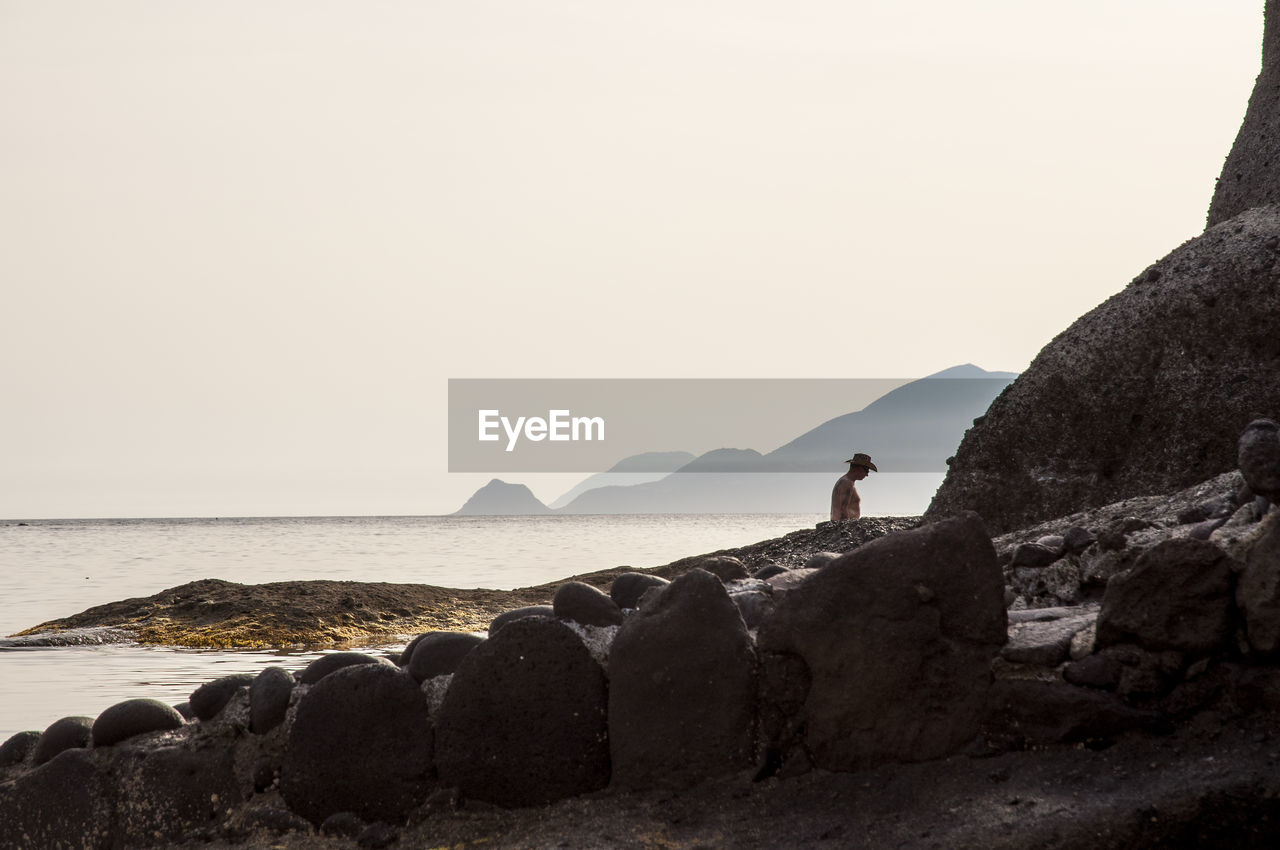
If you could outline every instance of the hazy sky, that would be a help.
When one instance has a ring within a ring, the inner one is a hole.
[[[1214,182],[1240,123],[1260,60],[1263,0],[1036,0],[565,2],[231,2],[0,0],[0,399],[0,517],[449,513],[490,476],[446,474],[448,377],[916,377],[963,362],[1018,372],[1056,334],[1202,227]],[[534,487],[549,502],[580,475]]]

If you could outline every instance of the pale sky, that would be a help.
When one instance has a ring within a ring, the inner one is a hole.
[[[1260,60],[1263,0],[973,0],[787,0],[461,2],[231,2],[0,0],[0,399],[0,517],[382,514],[451,512],[491,476],[447,474],[446,409],[448,378],[695,377],[790,378],[918,377],[961,363],[1020,372],[1050,339],[1202,227],[1214,182],[1239,126]],[[548,502],[580,478],[574,474],[533,487]]]

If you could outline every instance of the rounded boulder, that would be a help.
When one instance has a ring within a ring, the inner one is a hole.
[[[142,734],[177,729],[186,722],[181,714],[171,706],[152,698],[135,698],[118,703],[103,711],[92,724],[92,738],[94,747],[109,746]]]
[[[350,666],[369,664],[378,664],[389,667],[394,667],[390,660],[384,657],[355,652],[338,652],[324,655],[309,664],[302,672],[299,678],[299,683],[311,685],[318,682],[326,676],[340,669]]]
[[[240,688],[251,685],[255,677],[251,674],[236,674],[215,679],[200,686],[190,695],[189,702],[190,708],[195,717],[202,721],[209,721],[216,717]]]
[[[596,588],[582,582],[572,581],[559,586],[553,598],[553,610],[558,619],[569,620],[585,626],[597,626],[606,627],[620,624],[623,619],[621,609],[608,595]]]
[[[434,677],[454,673],[466,655],[486,639],[473,634],[457,632],[434,632],[420,636],[416,643],[414,650],[405,667],[410,676],[419,684]]]
[[[277,726],[284,721],[292,693],[296,683],[294,676],[282,667],[273,666],[263,669],[253,680],[249,688],[250,704],[250,731],[256,734],[264,734]]]
[[[65,750],[88,747],[92,740],[93,718],[82,716],[69,716],[57,720],[44,731],[35,747],[33,755],[33,764],[38,765],[43,764]]]
[[[432,730],[426,697],[411,677],[390,663],[353,664],[324,676],[299,702],[289,733],[279,781],[280,791],[291,810],[318,826],[334,813],[350,811],[367,820],[401,820],[424,800],[432,788]]]

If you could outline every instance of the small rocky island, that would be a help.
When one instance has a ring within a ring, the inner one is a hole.
[[[618,847],[1115,848],[1280,846],[1280,510],[1280,443],[1273,419],[1280,415],[1280,171],[1272,167],[1280,122],[1280,0],[1267,0],[1262,72],[1211,204],[1209,227],[1052,340],[967,432],[925,517],[835,523],[641,572],[621,568],[510,592],[331,582],[246,586],[206,580],[39,626],[44,633],[106,626],[139,640],[200,646],[329,641],[418,633],[395,657],[357,651],[329,653],[295,675],[278,668],[206,682],[180,707],[134,698],[92,717],[67,717],[0,743],[0,848],[243,847]]]

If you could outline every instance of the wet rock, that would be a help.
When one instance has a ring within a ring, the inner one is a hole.
[[[753,572],[752,577],[763,581],[787,572],[789,568],[776,564],[769,564]]]
[[[1280,512],[1274,512],[1263,521],[1247,552],[1243,573],[1240,577],[1235,598],[1244,620],[1248,643],[1252,650],[1265,656],[1273,656],[1280,652]]]
[[[926,760],[951,753],[974,737],[982,720],[991,679],[991,661],[1006,638],[1004,586],[991,541],[980,518],[970,513],[867,543],[809,578],[779,602],[773,615],[760,627],[759,644],[762,651],[796,654],[808,664],[813,680],[804,706],[806,746],[816,765],[829,770],[853,770],[884,762]]]
[[[31,850],[35,848],[108,848],[112,846],[113,794],[111,783],[96,769],[90,751],[81,749],[73,749],[9,782],[0,785],[0,849],[5,850]]]
[[[745,768],[751,764],[755,713],[755,656],[742,617],[718,578],[707,572],[697,568],[675,579],[652,604],[626,620],[614,640],[609,659],[609,731],[614,784],[624,787],[686,787],[710,776]]]
[[[630,572],[620,575],[612,582],[609,595],[620,609],[634,609],[638,607],[639,599],[648,588],[665,586],[669,583],[666,579],[650,574]]]
[[[437,718],[436,765],[442,785],[458,787],[463,796],[507,807],[539,804],[600,789],[608,783],[609,773],[605,675],[574,632],[562,622],[541,618],[524,618],[510,623],[465,658],[451,682]]]
[[[411,677],[389,663],[351,665],[326,675],[298,701],[280,774],[280,790],[290,809],[317,825],[336,812],[351,811],[368,820],[402,818],[425,799],[431,789],[432,735],[427,700]]]
[[[1234,632],[1232,560],[1213,543],[1182,538],[1167,540],[1142,553],[1131,572],[1113,577],[1107,586],[1097,625],[1097,643],[1102,646],[1132,641],[1150,650],[1175,650],[1196,653],[1209,653],[1226,645]]]
[[[454,673],[467,654],[484,642],[484,638],[472,634],[456,632],[435,632],[421,636],[406,667],[407,672],[419,684],[434,677]]]
[[[296,680],[290,672],[279,666],[272,666],[264,669],[256,676],[250,686],[250,731],[256,734],[265,734],[284,721]]]
[[[34,750],[32,757],[33,764],[37,765],[44,764],[63,751],[68,749],[88,747],[92,740],[93,718],[81,716],[71,716],[59,719],[44,730]]]
[[[318,682],[326,676],[340,669],[350,666],[368,664],[379,664],[383,666],[395,667],[387,658],[356,652],[337,652],[324,655],[310,663],[302,672],[298,680],[300,684],[312,685]]]
[[[118,794],[114,830],[118,846],[137,847],[175,841],[193,830],[216,825],[227,810],[243,801],[235,774],[234,750],[224,746],[202,746],[188,740],[157,743],[150,741],[135,740],[120,745],[113,763],[113,777]]]
[[[182,716],[185,721],[191,721],[197,719],[189,701],[186,701],[172,705],[174,709]]]
[[[521,607],[507,611],[497,616],[490,624],[488,630],[488,635],[491,639],[501,628],[512,621],[528,617],[538,617],[555,618],[554,608],[549,605],[534,605]]]
[[[185,722],[181,715],[171,706],[151,698],[136,698],[117,703],[104,711],[97,717],[92,726],[93,746],[98,747],[110,746],[138,735],[180,728]]]
[[[35,730],[29,730],[16,733],[6,740],[0,747],[0,768],[21,763],[33,752],[43,733]]]
[[[220,678],[203,684],[190,695],[189,703],[193,713],[200,721],[210,721],[219,714],[231,698],[240,688],[250,686],[255,678],[253,674],[237,674]]]
[[[596,588],[582,582],[572,581],[559,586],[553,598],[553,609],[557,618],[592,626],[609,626],[621,624],[623,617],[620,608],[608,595]]]

